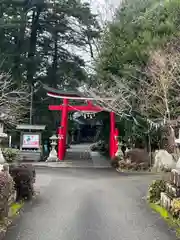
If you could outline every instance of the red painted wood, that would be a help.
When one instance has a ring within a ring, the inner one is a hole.
[[[116,127],[115,132],[114,138],[115,140],[115,144],[114,148],[115,146],[114,153],[114,157],[118,149],[118,141],[119,131]]]
[[[80,98],[81,96],[75,93],[72,94],[68,93],[63,93],[59,94],[61,93],[57,93],[51,92],[50,91],[46,94],[56,97],[57,96],[61,96],[63,98],[75,97]]]
[[[80,94],[72,93],[67,93],[69,92],[63,93],[57,93],[50,91],[49,92],[48,90],[47,95],[50,97],[62,99],[66,98],[70,100],[70,99],[79,100],[87,100],[92,101],[95,99],[92,97],[84,96]],[[114,98],[102,98],[100,99],[107,100],[114,100]]]
[[[80,96],[73,94],[74,95],[70,94],[57,94],[50,92],[49,92],[46,94],[50,97],[62,99],[67,98],[70,100],[70,99],[79,100],[88,100],[88,99],[92,100],[94,99],[90,97]],[[109,99],[112,100],[114,99]]]
[[[65,155],[66,151],[66,140],[67,134],[68,118],[68,104],[69,100],[67,99],[63,99],[62,118],[61,116],[61,127],[60,131],[61,137],[59,140],[58,147],[58,156],[60,161],[64,160]]]
[[[63,143],[62,138],[64,137],[63,132],[61,127],[59,127],[58,132],[58,158],[61,162],[63,159],[63,153],[62,149]]]
[[[115,114],[114,112],[110,112],[110,140],[109,138],[110,142],[109,147],[110,147],[109,152],[110,150],[110,156],[112,159],[115,155],[115,140],[114,135],[115,137]]]
[[[103,111],[103,108],[102,108],[98,106],[91,105],[79,106],[73,106],[69,105],[67,108],[68,113],[69,112],[78,111],[87,111],[98,112]],[[62,111],[63,109],[63,105],[49,105],[49,110],[54,111]]]

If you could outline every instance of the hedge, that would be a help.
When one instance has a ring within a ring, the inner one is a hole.
[[[34,193],[34,184],[36,176],[36,173],[34,167],[30,164],[11,164],[9,170],[10,174],[12,177],[15,183],[15,189],[17,193],[17,196],[16,200],[18,201],[24,199],[30,200],[32,197]]]

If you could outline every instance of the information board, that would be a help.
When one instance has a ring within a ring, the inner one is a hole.
[[[27,135],[29,134],[24,134],[23,137],[23,141],[22,148],[31,148],[35,149],[33,148],[38,148],[39,150],[40,146],[40,136],[37,134],[31,134]]]

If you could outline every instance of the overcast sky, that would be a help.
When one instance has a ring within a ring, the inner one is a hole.
[[[98,15],[98,19],[100,22],[100,24],[102,24],[107,21],[110,21],[112,19],[113,15],[113,14],[115,10],[118,6],[121,1],[122,0],[83,0],[81,1],[87,2],[87,1],[91,4],[92,12]],[[82,52],[80,55],[84,58],[86,62],[92,61],[88,53]]]
[[[92,12],[98,15],[98,19],[100,22],[100,24],[102,24],[106,21],[110,21],[112,19],[114,11],[118,6],[122,0],[83,0],[81,1],[88,2],[91,4]],[[86,63],[86,70],[91,71],[88,66],[91,66],[91,62],[92,60],[90,56],[90,53],[82,50],[75,50],[75,49],[74,45],[72,48],[72,52],[74,52],[74,51],[84,59]]]
[[[101,15],[100,17],[104,19],[102,20],[111,20],[111,19],[113,15],[113,13],[116,7],[118,7],[119,3],[122,0],[88,0],[91,4],[91,5],[93,12],[98,13],[96,14]]]

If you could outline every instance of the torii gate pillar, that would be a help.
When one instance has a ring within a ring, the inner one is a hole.
[[[59,128],[58,145],[58,157],[61,162],[64,159],[66,150],[66,141],[67,135],[68,119],[68,101],[69,103],[68,99],[63,98],[65,99],[63,99],[63,104],[61,120],[61,127]]]
[[[110,133],[109,142],[110,140],[109,144],[110,148],[109,149],[110,156],[112,159],[115,155],[115,147],[116,149],[115,144],[115,114],[114,112],[110,112]]]

